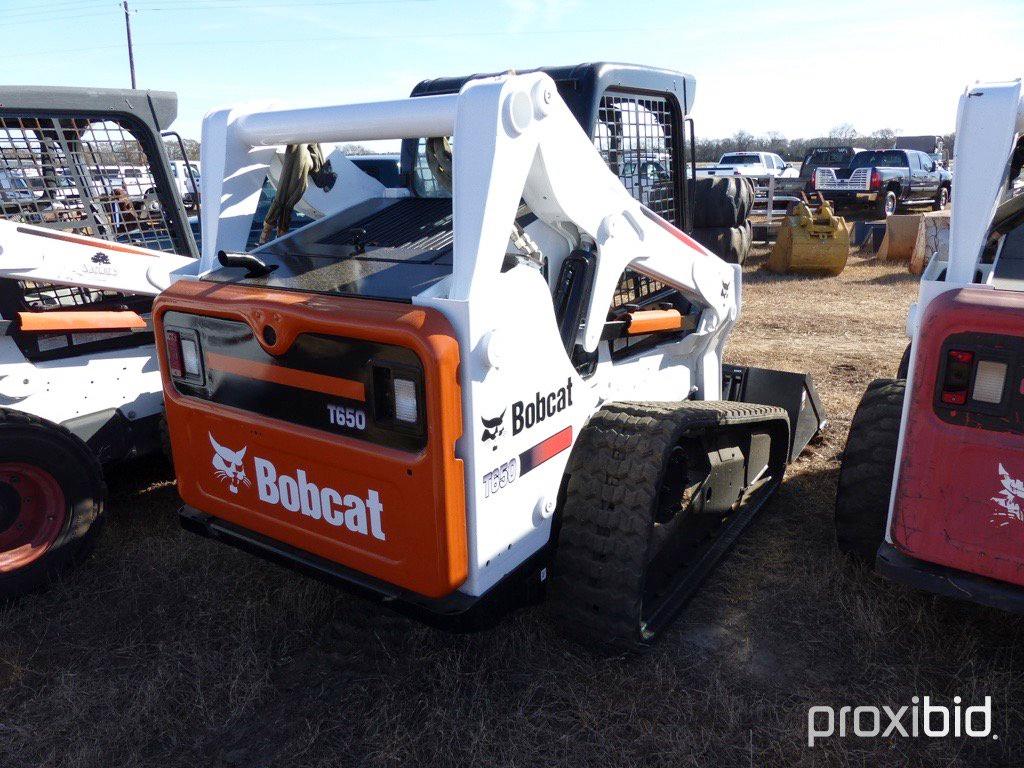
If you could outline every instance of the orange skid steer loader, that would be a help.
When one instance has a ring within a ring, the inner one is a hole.
[[[203,270],[198,279],[181,279],[158,298],[156,316],[168,422],[187,528],[439,618],[469,617],[530,585],[550,585],[562,622],[591,641],[620,648],[642,648],[656,637],[780,483],[787,465],[819,428],[823,417],[807,376],[728,366],[724,390],[722,352],[740,309],[740,270],[711,254],[685,234],[683,122],[692,102],[692,77],[619,64],[589,66],[467,79],[415,98],[382,103],[249,112],[227,109],[207,116],[203,136]],[[274,145],[401,138],[406,188],[382,190],[247,254],[238,253]],[[637,199],[616,172],[641,126],[675,176]]]

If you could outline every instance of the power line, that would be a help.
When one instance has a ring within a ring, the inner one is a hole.
[[[4,14],[3,23],[4,30],[8,27],[23,26],[34,24],[53,24],[76,18],[85,18],[103,16],[109,16],[115,9],[105,10],[96,9],[92,10],[87,10],[81,13],[70,13],[66,11],[60,11],[53,15],[43,15],[36,13],[14,16]]]
[[[5,13],[3,17],[4,26],[11,20],[20,21],[24,20],[35,21],[54,21],[66,18],[74,18],[91,15],[105,15],[114,10],[114,6],[108,6],[110,8],[81,6],[76,4],[63,9],[56,9],[48,8],[36,11],[19,13]]]
[[[215,4],[229,2],[229,0],[199,0],[199,4],[168,6],[148,6],[140,5],[135,8],[136,11],[176,12],[200,10],[247,10],[270,9],[287,9],[297,7],[324,8],[343,6],[423,3],[437,2],[435,0],[329,0],[328,2],[250,3],[245,0],[239,0],[246,5],[229,4],[231,5]]]
[[[18,20],[9,23],[5,17],[3,26],[5,30],[14,27],[28,27],[35,26],[41,23],[50,24],[67,21],[89,18],[109,17],[109,12],[103,12],[99,13],[88,13],[33,20]]]
[[[0,56],[0,60],[7,59],[20,59],[44,56],[63,55],[63,54],[93,52],[112,50],[123,50],[123,45],[94,46],[68,49],[69,48],[45,50],[38,50],[28,53],[9,54]]]
[[[176,41],[169,41],[146,43],[147,47],[166,47],[205,46],[213,48],[223,45],[242,45],[272,43],[296,43],[335,42],[348,44],[361,41],[374,42],[401,39],[437,39],[471,37],[510,37],[531,35],[602,34],[650,32],[650,27],[625,28],[621,26],[596,29],[556,29],[512,31],[482,31],[460,32],[359,35],[347,34],[343,37],[338,36],[315,38],[306,37],[298,38],[258,38]],[[54,49],[23,54],[0,55],[0,60],[6,59],[69,53],[122,49],[122,45],[67,49]]]

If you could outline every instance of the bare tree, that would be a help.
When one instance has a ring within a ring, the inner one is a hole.
[[[362,145],[358,144],[348,143],[341,146],[341,151],[346,155],[367,155],[376,154],[374,151]]]
[[[833,127],[829,132],[828,137],[834,144],[839,145],[849,144],[857,137],[858,133],[852,124],[848,123],[842,123]]]
[[[872,132],[869,137],[870,141],[866,142],[873,149],[888,149],[894,147],[896,138],[898,135],[898,129],[888,128],[883,128]]]
[[[165,146],[170,160],[185,160],[196,161],[200,159],[200,142],[194,139],[183,138],[182,143],[184,144],[186,157],[182,157],[182,153],[179,145],[176,140],[165,140]]]
[[[753,135],[746,131],[741,130],[736,132],[732,138],[735,150],[744,150],[752,148],[750,146],[754,139]]]

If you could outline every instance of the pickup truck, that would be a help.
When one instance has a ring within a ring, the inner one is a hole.
[[[848,168],[856,155],[866,150],[851,146],[820,146],[810,148],[805,156],[800,168],[799,177],[810,181],[817,168]]]
[[[788,167],[785,161],[777,154],[765,152],[733,152],[724,154],[715,166],[698,170],[698,175],[713,176],[732,176],[736,175],[754,177],[769,177],[786,178],[797,177],[798,173],[796,169]]]
[[[886,218],[896,212],[900,206],[929,204],[936,210],[941,210],[948,203],[953,176],[925,153],[914,150],[892,150],[867,150],[856,155],[848,168],[816,168],[814,175],[814,190],[819,192],[839,210],[869,206],[879,218]]]

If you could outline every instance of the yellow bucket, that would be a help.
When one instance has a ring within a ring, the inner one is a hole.
[[[799,203],[793,212],[785,217],[768,260],[768,268],[775,273],[823,273],[837,276],[845,267],[850,249],[850,232],[844,218],[835,216],[831,205],[826,201],[822,201],[820,209],[816,212],[805,202]]]

